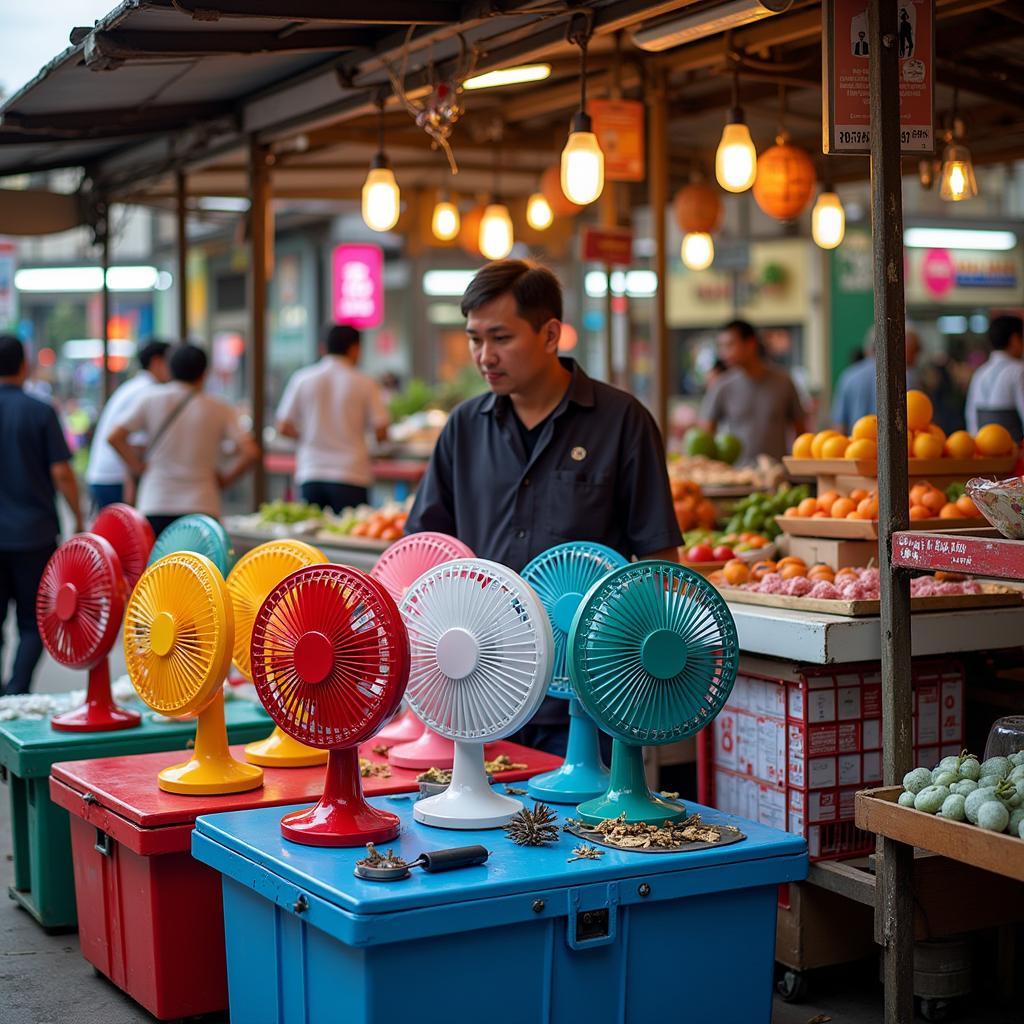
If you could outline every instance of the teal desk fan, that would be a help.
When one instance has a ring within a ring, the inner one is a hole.
[[[613,737],[611,776],[604,794],[577,806],[577,818],[591,825],[624,814],[626,820],[658,824],[684,817],[682,804],[666,801],[650,793],[644,772],[643,746],[672,743],[690,737],[712,722],[727,701],[737,673],[739,650],[735,622],[723,598],[702,576],[668,561],[644,561],[613,570],[592,586],[581,603],[569,631],[567,656],[570,676],[578,700],[598,726]]]
[[[210,559],[225,579],[233,564],[234,556],[227,532],[217,520],[205,514],[193,514],[180,517],[169,525],[156,540],[149,557],[148,565],[152,565],[167,555],[183,551],[198,553]]]
[[[585,595],[591,587],[611,571],[628,564],[626,559],[611,548],[593,542],[572,542],[552,547],[535,558],[523,569],[522,576],[535,590],[550,618],[554,642],[554,667],[548,695],[569,701],[570,724],[565,759],[560,768],[531,779],[527,785],[531,797],[550,803],[578,804],[601,795],[608,787],[609,773],[601,758],[597,728],[576,699],[567,666],[567,640],[573,619]]]

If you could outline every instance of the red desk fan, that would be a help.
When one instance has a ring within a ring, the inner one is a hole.
[[[400,604],[409,586],[425,572],[445,562],[460,558],[473,558],[473,552],[459,540],[446,534],[433,532],[423,532],[404,537],[394,543],[381,555],[370,574],[387,589],[396,604]],[[391,747],[388,758],[398,766],[410,768],[451,767],[454,759],[454,743],[426,727],[408,707],[404,712],[377,734],[378,741]]]
[[[154,544],[154,533],[147,519],[131,506],[115,502],[101,510],[90,527],[90,532],[102,537],[110,543],[118,557],[130,593],[145,570]]]
[[[363,794],[357,748],[394,715],[405,691],[409,673],[409,642],[397,606],[383,586],[357,569],[336,565],[316,565],[297,570],[275,587],[259,610],[252,630],[251,657],[254,685],[269,714],[287,734],[305,744],[329,750],[324,795],[315,807],[284,815],[280,828],[285,839],[312,846],[345,847],[386,841],[398,835],[398,816],[369,806]]]
[[[112,700],[108,656],[116,640],[124,612],[127,586],[117,554],[109,542],[100,536],[86,533],[71,537],[56,550],[44,569],[36,599],[36,617],[40,635],[47,650],[58,663],[68,668],[88,670],[88,683],[85,703],[73,710],[51,718],[52,728],[64,731],[108,731],[138,726],[142,718],[138,713],[121,707]]]

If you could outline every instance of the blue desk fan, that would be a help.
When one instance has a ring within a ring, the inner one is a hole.
[[[148,565],[151,566],[168,554],[187,551],[203,555],[211,560],[222,576],[226,577],[234,562],[234,555],[227,532],[217,520],[205,514],[191,514],[176,519],[158,537],[149,556]]]
[[[646,782],[642,746],[667,744],[688,738],[711,723],[725,705],[736,677],[739,655],[737,631],[729,608],[713,586],[696,573],[668,561],[644,561],[613,570],[591,588],[580,605],[569,632],[567,653],[570,677],[577,697],[592,719],[614,739],[610,780],[603,795],[578,805],[576,817],[590,825],[625,814],[626,821],[658,824],[684,817],[683,805],[653,796]]]
[[[527,784],[531,797],[550,803],[578,804],[601,795],[608,787],[609,773],[601,757],[597,729],[575,697],[567,666],[567,640],[573,619],[585,595],[591,587],[611,571],[629,564],[622,555],[610,548],[593,542],[572,542],[552,547],[535,558],[523,569],[522,576],[534,589],[549,615],[554,641],[554,667],[548,695],[569,701],[570,722],[567,748],[563,766],[532,779]]]

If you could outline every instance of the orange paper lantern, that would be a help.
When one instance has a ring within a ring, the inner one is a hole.
[[[720,225],[723,209],[719,192],[703,182],[695,182],[684,187],[677,192],[673,200],[673,214],[677,224],[684,233],[715,233]]]
[[[815,168],[811,157],[804,149],[791,145],[780,137],[774,145],[759,155],[757,162],[757,176],[753,188],[754,198],[761,210],[770,216],[781,221],[792,220],[801,214],[807,207],[814,195],[816,181]]]
[[[577,216],[585,207],[571,202],[562,191],[560,165],[553,165],[543,173],[540,183],[540,190],[548,200],[555,217]]]
[[[486,205],[478,204],[462,215],[458,239],[459,245],[470,255],[480,257],[479,237],[480,227]]]

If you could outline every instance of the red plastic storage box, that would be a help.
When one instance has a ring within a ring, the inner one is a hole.
[[[87,960],[136,1001],[161,1020],[222,1011],[228,1006],[220,874],[190,857],[191,834],[197,815],[316,801],[322,793],[324,768],[265,769],[263,788],[241,794],[189,797],[165,793],[157,788],[157,772],[180,759],[180,754],[160,753],[54,764],[50,781],[51,799],[69,811],[81,949]],[[499,781],[517,781],[559,766],[561,759],[507,742],[488,745],[488,756],[506,755],[529,768],[498,775]],[[362,780],[367,794],[382,795],[415,792],[417,771],[392,768],[390,778],[369,777]],[[387,761],[371,752],[372,740],[359,753],[380,764]],[[242,746],[232,750],[241,759]]]

